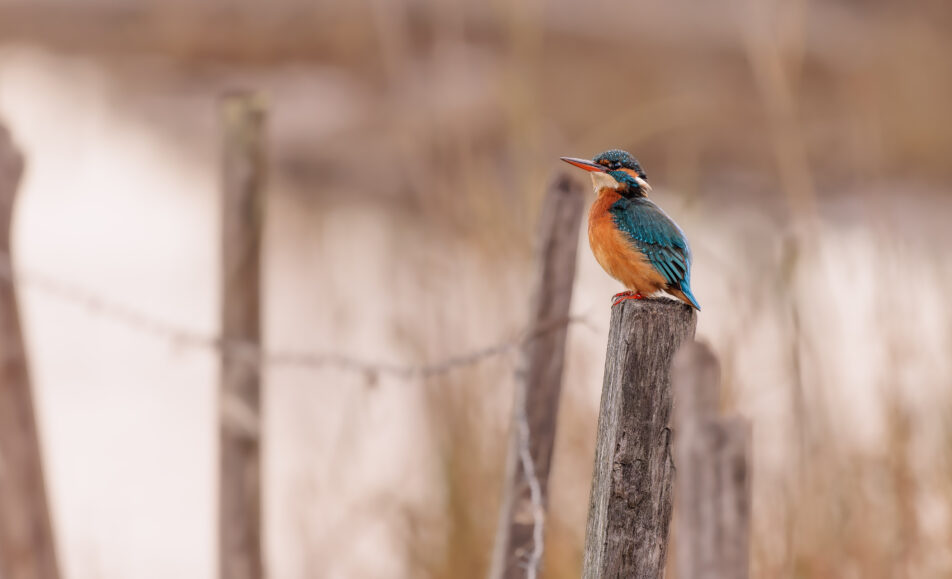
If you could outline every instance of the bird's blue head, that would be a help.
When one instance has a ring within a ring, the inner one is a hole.
[[[592,160],[564,157],[560,159],[582,169],[591,172],[593,183],[596,193],[602,189],[611,189],[626,197],[644,197],[652,189],[647,181],[647,177],[639,162],[629,153],[623,150],[613,149],[599,154]]]

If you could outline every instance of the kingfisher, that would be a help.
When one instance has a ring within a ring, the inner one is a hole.
[[[614,295],[613,307],[628,299],[639,299],[663,291],[699,310],[700,306],[690,287],[691,252],[685,235],[679,226],[659,207],[646,197],[651,190],[646,174],[637,160],[627,151],[614,149],[599,154],[592,160],[567,157],[560,157],[563,161],[590,172],[596,197],[589,214],[588,231],[590,246],[597,261],[606,272],[625,286],[628,290]]]

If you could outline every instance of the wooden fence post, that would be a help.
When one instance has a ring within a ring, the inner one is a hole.
[[[556,424],[559,406],[568,318],[575,274],[579,227],[584,204],[584,190],[574,181],[562,174],[551,186],[545,199],[540,219],[537,253],[538,269],[530,306],[530,319],[527,340],[522,349],[517,377],[503,500],[490,575],[491,579],[513,579],[536,576],[541,565],[543,546],[544,509],[547,502],[547,484],[556,432]]]
[[[720,369],[716,358],[708,346],[695,341],[684,345],[676,356],[672,373],[675,394],[674,437],[675,464],[677,469],[676,486],[676,560],[679,579],[747,579],[750,495],[748,458],[750,447],[750,430],[748,422],[740,417],[719,418]]]
[[[11,257],[10,227],[19,183],[23,168],[23,157],[13,144],[6,128],[0,125],[0,577],[7,579],[56,579],[59,575],[51,521],[46,494],[41,452],[37,429],[26,351],[21,329]]]
[[[265,109],[260,96],[248,93],[236,93],[225,96],[221,105],[224,156],[223,163],[222,260],[222,355],[220,400],[219,571],[221,579],[259,579],[264,576],[261,523],[261,439],[260,346],[261,338],[260,291],[261,245],[264,214],[264,157],[263,132],[265,121]]]
[[[586,537],[583,573],[584,579],[660,579],[664,572],[672,507],[672,488],[674,472],[670,448],[672,399],[670,372],[673,359],[681,343],[693,337],[696,321],[695,311],[682,302],[661,298],[625,301],[613,308],[599,416],[595,464]]]

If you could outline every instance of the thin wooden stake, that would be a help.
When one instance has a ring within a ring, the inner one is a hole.
[[[518,371],[503,501],[490,577],[497,579],[534,578],[539,572],[543,550],[543,532],[548,478],[556,433],[556,425],[560,399],[568,317],[575,275],[578,232],[584,204],[584,189],[566,176],[561,176],[552,185],[545,200],[539,224],[538,271],[530,307],[529,341],[523,347]],[[554,324],[563,324],[557,330],[548,330]]]
[[[38,436],[26,350],[22,334],[12,265],[10,231],[13,210],[24,163],[20,152],[15,148],[5,127],[0,125],[0,372],[0,577],[7,579],[57,579],[59,574],[50,514],[46,495],[40,442]]]
[[[221,106],[224,140],[222,238],[222,331],[223,343],[220,398],[220,453],[219,570],[221,579],[261,579],[264,575],[261,522],[261,425],[260,358],[261,328],[260,281],[264,194],[264,152],[263,135],[265,111],[261,98],[256,94],[241,93],[225,96]]]
[[[695,310],[680,302],[662,298],[626,301],[613,308],[599,417],[595,465],[586,538],[583,573],[584,579],[660,579],[664,572],[672,507],[672,489],[674,473],[670,448],[672,399],[670,372],[672,361],[681,343],[693,337],[696,321]]]
[[[692,342],[684,345],[676,357],[673,370],[673,382],[676,395],[674,445],[677,473],[676,494],[677,568],[679,579],[747,579],[750,495],[748,456],[750,449],[750,427],[746,420],[738,417],[724,418],[719,416],[720,370],[716,357],[706,344]]]

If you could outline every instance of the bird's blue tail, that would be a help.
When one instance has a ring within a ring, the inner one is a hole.
[[[693,306],[699,311],[702,309],[693,294],[687,280],[683,280],[680,284],[680,288],[683,293],[688,299]]]

